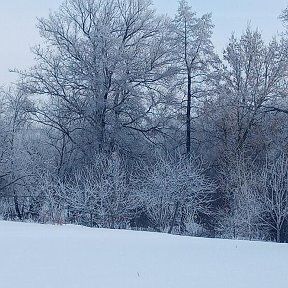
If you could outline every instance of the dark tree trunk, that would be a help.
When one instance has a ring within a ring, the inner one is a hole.
[[[188,81],[187,98],[187,102],[186,121],[186,152],[188,156],[191,152],[191,102],[192,98],[191,91],[191,81],[192,83],[191,73],[192,72],[188,71]]]
[[[173,218],[171,223],[170,228],[168,232],[170,234],[171,234],[175,225],[176,219],[178,213],[179,207],[179,201],[177,201],[175,207]]]
[[[278,223],[276,225],[276,242],[279,243],[281,242],[281,225],[282,224]]]
[[[181,212],[181,217],[180,226],[180,230],[181,234],[184,234],[186,232],[185,217],[185,209],[182,205]]]
[[[16,196],[14,192],[14,203],[15,209],[17,216],[19,219],[20,220],[22,221],[22,213],[20,211],[18,200],[17,196]]]

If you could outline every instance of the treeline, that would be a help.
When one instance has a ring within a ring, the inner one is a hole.
[[[288,101],[287,97],[288,41],[286,33],[274,38],[268,43],[263,42],[260,32],[248,27],[240,38],[232,35],[222,55],[216,55],[211,39],[213,26],[210,13],[198,17],[186,1],[180,1],[178,11],[173,19],[155,12],[150,0],[68,0],[47,19],[39,19],[38,28],[43,41],[41,45],[33,48],[36,65],[25,71],[16,71],[19,75],[18,83],[1,92],[0,121],[0,214],[3,219],[28,220],[44,223],[74,223],[96,227],[141,229],[189,235],[266,240],[288,242]],[[280,17],[285,25],[288,13],[285,9]]]

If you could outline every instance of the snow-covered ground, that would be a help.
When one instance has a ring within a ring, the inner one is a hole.
[[[288,287],[288,245],[282,244],[183,237],[152,233],[116,230],[94,229],[69,225],[61,226],[0,222],[0,288],[124,288],[185,288],[189,287],[202,288],[257,288]]]

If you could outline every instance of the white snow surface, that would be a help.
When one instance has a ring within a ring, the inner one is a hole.
[[[202,288],[255,288],[288,287],[288,244],[283,244],[185,237],[156,233],[101,229],[94,229],[78,226],[68,225],[58,226],[10,222],[0,221],[0,288],[111,288],[185,288],[189,287]]]

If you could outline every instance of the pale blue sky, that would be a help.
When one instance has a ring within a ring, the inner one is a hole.
[[[0,47],[0,85],[6,84],[15,80],[15,76],[8,72],[9,68],[17,68],[24,69],[33,63],[33,57],[30,51],[30,47],[36,44],[40,41],[36,27],[36,17],[45,17],[49,14],[49,10],[55,10],[63,0],[14,0],[6,1],[2,0],[0,14],[0,34],[2,39]],[[258,27],[263,34],[264,39],[268,41],[272,36],[284,30],[280,20],[277,18],[281,12],[288,4],[288,0],[188,0],[193,8],[199,15],[208,12],[212,12],[214,25],[215,25],[213,38],[217,51],[221,51],[224,47],[233,30],[239,36],[250,21],[252,27]],[[176,12],[178,4],[178,0],[154,0],[155,6],[159,12],[172,15]]]

